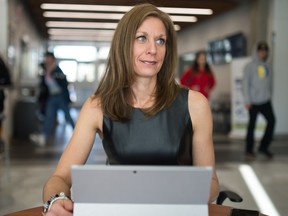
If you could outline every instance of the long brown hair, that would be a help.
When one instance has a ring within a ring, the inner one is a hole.
[[[171,104],[179,92],[179,87],[175,80],[175,71],[177,63],[177,56],[176,35],[173,23],[168,15],[158,9],[153,4],[139,4],[125,14],[118,24],[114,34],[108,58],[106,71],[94,95],[100,98],[101,104],[104,114],[109,116],[113,120],[129,120],[132,112],[131,102],[132,90],[130,88],[134,81],[135,74],[132,61],[133,55],[133,46],[137,29],[138,29],[145,19],[152,16],[160,19],[163,23],[166,29],[167,36],[166,47],[166,52],[163,64],[157,76],[157,81],[155,95],[155,103],[152,107],[142,110],[148,116],[154,115]]]

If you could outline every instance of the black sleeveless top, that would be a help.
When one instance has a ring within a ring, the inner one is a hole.
[[[122,122],[118,121],[113,121],[108,117],[104,115],[103,126],[103,146],[107,155],[109,164],[134,165],[192,165],[192,124],[188,109],[188,89],[182,89],[171,106],[163,110],[153,117],[146,117],[140,108],[134,108],[131,120]]]

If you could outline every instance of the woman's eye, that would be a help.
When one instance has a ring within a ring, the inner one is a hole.
[[[136,40],[143,42],[147,41],[146,40],[146,37],[144,36],[140,36],[136,37]]]
[[[165,39],[161,38],[160,38],[155,42],[159,45],[164,45],[166,43]]]

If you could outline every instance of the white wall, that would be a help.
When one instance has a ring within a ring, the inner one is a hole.
[[[0,51],[6,61],[9,68],[13,87],[5,89],[5,114],[4,129],[5,143],[7,150],[9,147],[9,142],[12,135],[14,107],[19,97],[20,89],[22,85],[34,84],[39,82],[37,76],[27,78],[23,73],[33,74],[36,75],[38,71],[39,56],[43,54],[43,42],[34,28],[31,21],[25,12],[21,4],[16,0],[0,0],[0,24],[1,28],[0,35]],[[27,57],[23,58],[23,53],[21,49],[21,41],[25,41],[27,45]],[[23,65],[27,65],[27,71],[23,70]]]
[[[6,59],[7,37],[8,36],[7,33],[8,28],[7,19],[7,0],[0,0],[0,25],[1,29],[0,34],[0,55],[5,59]]]
[[[273,100],[274,104],[274,108],[276,116],[276,133],[281,134],[287,134],[288,132],[288,85],[288,27],[287,23],[288,19],[288,0],[274,0],[273,17],[273,33],[274,37],[272,37],[273,43],[273,61],[274,83],[274,98]]]
[[[243,34],[250,38],[250,33],[251,25],[250,27],[251,11],[251,5],[249,2],[239,6],[238,8],[234,9],[202,23],[196,24],[192,29],[188,29],[178,34],[178,49],[179,55],[195,51],[202,49],[206,49],[208,41],[214,40],[220,38],[233,34],[240,32],[245,33]],[[212,68],[215,74],[216,78],[217,84],[214,90],[211,95],[211,100],[216,99],[220,97],[230,95],[230,91],[231,87],[230,82],[231,78],[230,71],[230,64],[224,64],[220,65],[212,65]],[[248,48],[248,54],[250,53]],[[250,44],[247,45],[250,47]]]
[[[33,24],[28,15],[26,14],[22,4],[15,0],[9,0],[9,15],[8,13],[9,20],[9,24],[8,33],[9,37],[8,42],[8,47],[14,50],[14,56],[11,56],[9,60],[10,64],[10,68],[12,72],[14,84],[17,86],[24,85],[35,84],[38,79],[36,75],[38,71],[39,57],[43,55],[43,42],[35,29]],[[23,53],[21,46],[21,41],[24,41],[27,46],[26,53]]]

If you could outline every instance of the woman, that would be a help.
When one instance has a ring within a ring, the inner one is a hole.
[[[181,77],[180,79],[180,83],[185,86],[191,89],[201,92],[205,97],[209,99],[209,96],[211,91],[215,85],[215,79],[212,71],[208,63],[207,64],[206,52],[204,51],[199,51],[196,55],[196,59],[193,63],[192,66],[187,69]]]
[[[173,24],[169,16],[150,4],[142,4],[135,7],[125,15],[119,23],[112,42],[105,75],[94,95],[85,102],[82,108],[72,137],[60,160],[55,172],[49,179],[44,187],[43,196],[45,202],[51,196],[62,193],[56,199],[52,199],[53,204],[48,207],[47,215],[72,215],[73,202],[65,196],[70,196],[71,179],[70,166],[74,164],[84,164],[92,148],[96,133],[100,135],[110,164],[188,165],[205,166],[214,166],[214,152],[212,138],[212,124],[210,108],[206,99],[199,93],[182,88],[175,82],[175,72],[177,55],[176,38]],[[218,196],[218,182],[216,173],[214,170],[210,196],[210,202]],[[176,109],[179,116],[175,115]]]

